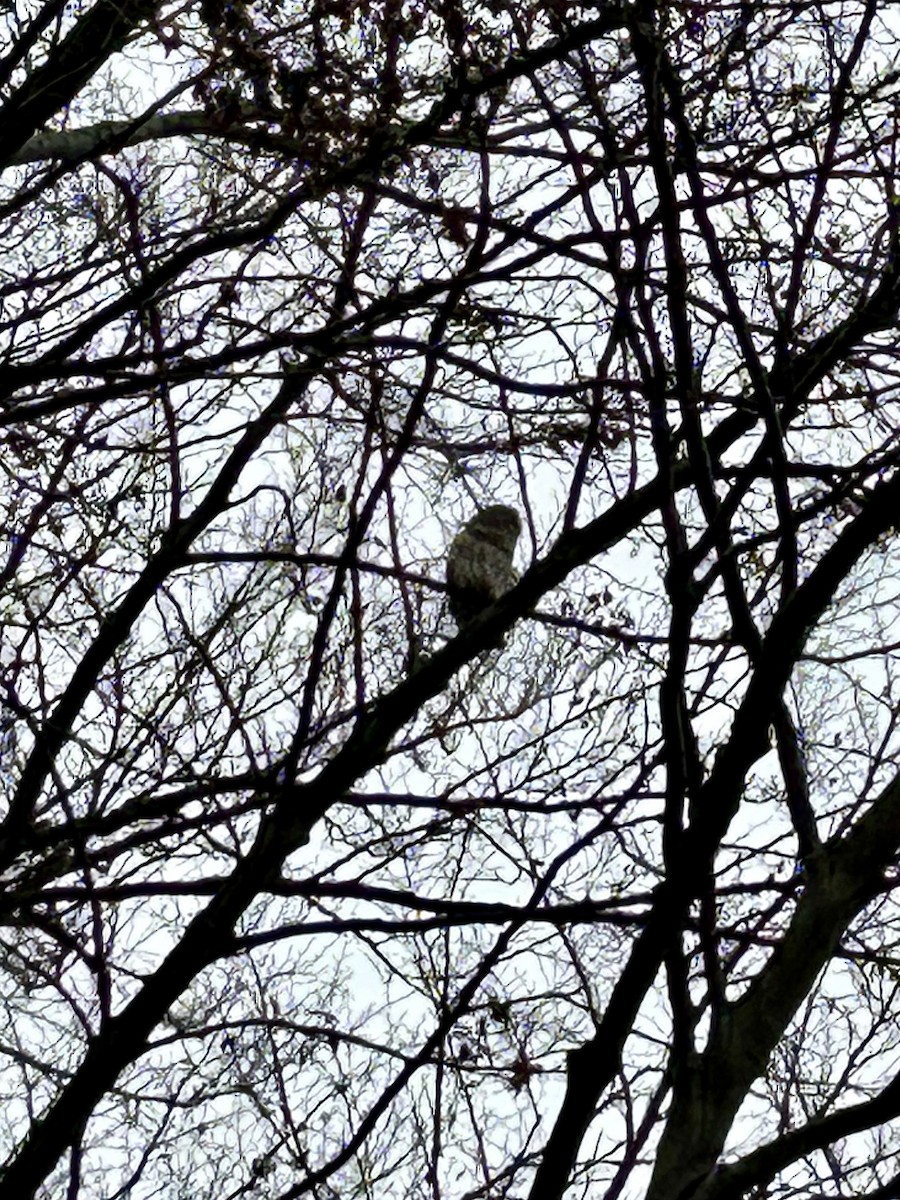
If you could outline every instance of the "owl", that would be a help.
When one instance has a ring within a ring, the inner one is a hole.
[[[522,524],[518,514],[512,507],[494,505],[479,511],[456,536],[451,544],[447,560],[447,580],[450,611],[460,629],[512,587],[518,579],[512,567],[512,559]]]

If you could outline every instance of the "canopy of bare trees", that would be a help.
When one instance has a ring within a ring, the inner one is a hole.
[[[545,0],[12,0],[0,14],[0,1199],[619,1200],[900,1197],[900,873],[900,352],[900,17],[889,0],[583,3]],[[521,516],[517,549],[508,512],[494,602],[449,613],[445,561],[454,536],[489,506]]]

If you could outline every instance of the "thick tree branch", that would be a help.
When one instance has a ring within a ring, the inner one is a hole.
[[[29,73],[28,78],[0,109],[0,162],[4,163],[65,105],[75,97],[83,86],[107,59],[122,48],[139,24],[155,11],[159,0],[98,0],[78,19],[69,34],[52,48],[44,64]]]

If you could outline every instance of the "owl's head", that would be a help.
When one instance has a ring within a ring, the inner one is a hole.
[[[515,509],[502,505],[492,505],[481,510],[472,518],[466,527],[466,533],[481,538],[500,549],[508,553],[511,557],[521,530],[521,519]]]

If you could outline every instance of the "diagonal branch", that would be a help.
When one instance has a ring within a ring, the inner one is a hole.
[[[30,72],[27,79],[0,109],[0,162],[5,162],[63,107],[75,97],[83,86],[107,59],[122,48],[139,24],[156,10],[159,0],[98,0],[76,22],[69,34],[52,48],[44,64]]]

